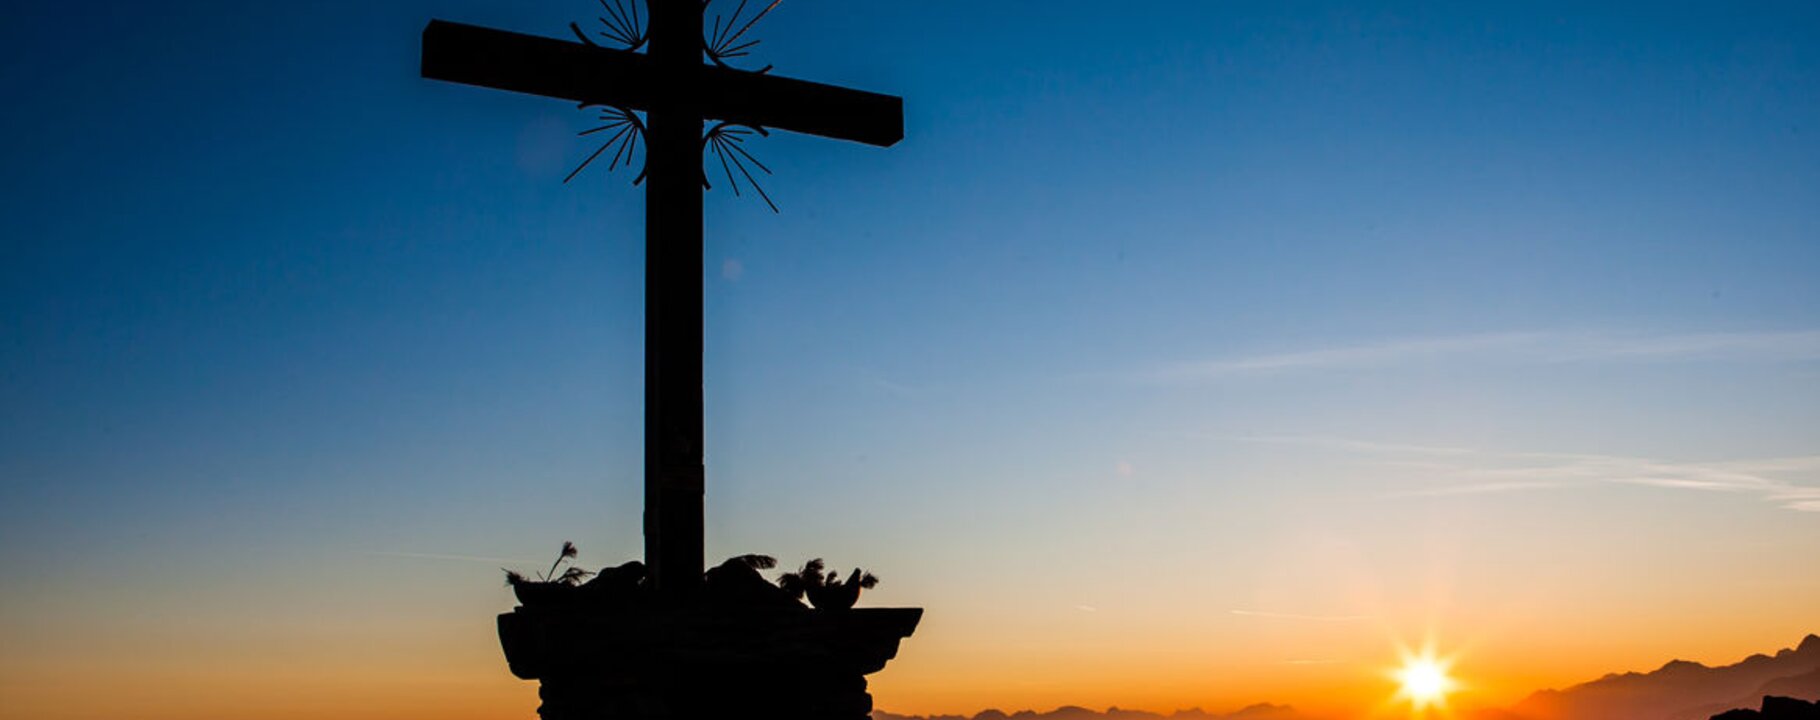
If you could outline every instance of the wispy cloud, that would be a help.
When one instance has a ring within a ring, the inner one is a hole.
[[[1584,332],[1507,332],[1404,339],[1274,353],[1239,356],[1172,365],[1143,374],[1152,381],[1190,381],[1299,372],[1380,367],[1459,360],[1525,363],[1624,362],[1718,360],[1764,362],[1820,360],[1820,330],[1769,332],[1652,334]]]
[[[1272,619],[1296,620],[1324,622],[1348,622],[1368,620],[1372,616],[1358,615],[1325,615],[1290,613],[1256,610],[1233,609],[1228,612],[1234,615]]]
[[[929,388],[905,382],[875,368],[862,366],[850,368],[850,381],[868,391],[903,399],[919,398],[927,394]]]
[[[1541,481],[1511,481],[1445,486],[1407,492],[1402,494],[1409,496],[1425,496],[1432,497],[1462,495],[1488,494],[1562,487],[1562,483]]]
[[[1391,443],[1318,435],[1255,435],[1241,438],[1244,442],[1298,445],[1310,445],[1375,454],[1386,454],[1455,456],[1476,454],[1476,450],[1468,448],[1402,443]]]
[[[1311,446],[1369,456],[1375,461],[1439,480],[1435,486],[1401,493],[1405,496],[1443,496],[1484,494],[1614,484],[1754,496],[1788,510],[1820,512],[1820,455],[1709,462],[1686,462],[1617,455],[1499,451],[1379,442],[1317,436],[1265,436],[1245,439],[1254,442]]]

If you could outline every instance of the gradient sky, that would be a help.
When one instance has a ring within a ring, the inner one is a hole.
[[[1791,645],[1820,622],[1820,273],[1820,7],[1812,3],[1481,3],[1360,9],[1316,3],[857,2],[790,0],[762,24],[759,58],[782,74],[905,96],[907,139],[890,150],[782,134],[757,143],[783,214],[717,189],[707,195],[708,555],[754,552],[870,568],[884,580],[862,603],[928,607],[925,624],[872,687],[880,707],[904,713],[1081,705],[1227,709],[1262,700],[1346,713],[1384,701],[1398,642],[1456,652],[1467,703],[1505,704],[1532,690],[1687,658],[1715,663]],[[561,178],[593,149],[571,104],[418,79],[418,33],[431,16],[556,36],[598,12],[584,0],[328,2],[15,3],[0,30],[0,137],[6,137],[0,244],[0,717],[45,719],[532,718],[536,686],[507,675],[491,620],[513,604],[499,567],[537,568],[570,539],[590,566],[639,556],[643,198],[626,173]]]

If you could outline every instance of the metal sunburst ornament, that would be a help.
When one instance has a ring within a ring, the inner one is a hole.
[[[745,165],[749,162],[767,175],[771,174],[771,170],[741,146],[747,137],[755,133],[761,136],[768,136],[768,132],[761,127],[724,122],[713,125],[704,138],[704,147],[713,151],[719,160],[731,188],[736,196],[741,196],[739,182],[732,173],[735,167],[775,214],[781,211]],[[703,185],[711,189],[704,172]]]
[[[751,135],[768,136],[766,128],[724,121],[716,123],[703,135],[703,149],[714,153],[735,196],[742,196],[740,177],[775,212],[781,211],[750,170],[754,166],[765,176],[773,172],[742,145]],[[573,180],[581,171],[610,150],[608,172],[624,164],[629,167],[644,142],[645,124],[640,114],[627,108],[583,103],[581,109],[598,108],[601,125],[578,133],[581,137],[607,132],[606,140],[564,179],[564,184]],[[727,61],[748,56],[761,40],[745,38],[748,32],[783,1],[774,0],[747,18],[746,13],[752,0],[741,0],[729,15],[715,15],[711,26],[703,28],[703,54],[717,67],[735,69]],[[607,14],[597,18],[603,28],[595,33],[616,49],[637,53],[647,45],[649,37],[648,12],[640,14],[639,0],[598,0]],[[573,21],[569,29],[584,45],[604,47]],[[704,166],[701,183],[705,189],[713,189]],[[632,184],[641,184],[647,175],[642,166]],[[762,74],[770,72],[771,64],[752,72]],[[714,0],[702,0],[704,11]]]
[[[609,148],[616,148],[608,167],[609,173],[617,168],[622,161],[629,167],[635,150],[642,142],[645,131],[645,125],[642,119],[635,111],[620,107],[583,104],[582,108],[601,107],[599,119],[606,124],[578,133],[582,136],[611,131],[606,141],[566,177],[563,182],[568,183]],[[642,167],[632,183],[636,186],[646,178],[647,172]]]
[[[580,110],[599,106],[602,125],[580,132],[579,137],[610,131],[606,141],[570,173],[563,182],[568,183],[609,148],[615,149],[609,163],[608,172],[614,171],[623,161],[630,168],[635,151],[642,145],[645,127],[642,117],[630,108],[581,103]],[[604,29],[596,31],[599,36],[629,52],[636,52],[647,44],[649,37],[646,17],[639,14],[639,0],[598,0],[607,14],[597,17]],[[573,34],[586,45],[600,47],[577,23],[571,22],[569,26]],[[646,177],[646,171],[642,167],[632,183],[638,186]]]
[[[704,51],[711,62],[722,67],[731,67],[724,61],[749,55],[752,48],[762,42],[756,39],[740,42],[747,31],[780,4],[782,0],[775,0],[741,24],[742,16],[748,5],[749,0],[741,0],[730,17],[715,16],[711,29],[704,30]],[[767,65],[755,72],[762,74],[770,71],[773,66]],[[713,0],[703,0],[704,11]]]
[[[638,51],[648,42],[648,29],[638,11],[638,0],[598,0],[608,15],[597,18],[606,29],[597,31],[599,35],[629,51]],[[593,46],[598,46],[580,27],[577,23],[571,22],[570,29],[583,43]]]

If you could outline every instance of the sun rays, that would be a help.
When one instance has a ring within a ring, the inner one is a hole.
[[[1399,703],[1407,703],[1414,714],[1424,715],[1431,711],[1446,712],[1448,695],[1458,689],[1460,684],[1450,673],[1455,661],[1455,657],[1438,655],[1432,640],[1418,651],[1404,647],[1399,649],[1400,665],[1387,673],[1397,686],[1396,698]]]

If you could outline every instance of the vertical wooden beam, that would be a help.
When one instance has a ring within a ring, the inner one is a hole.
[[[704,487],[703,438],[703,234],[701,171],[702,120],[695,83],[702,63],[702,3],[698,0],[650,0],[650,56],[658,75],[658,95],[647,113],[647,220],[645,515],[646,558],[659,593],[672,602],[684,599],[700,584],[703,571],[703,509]]]

